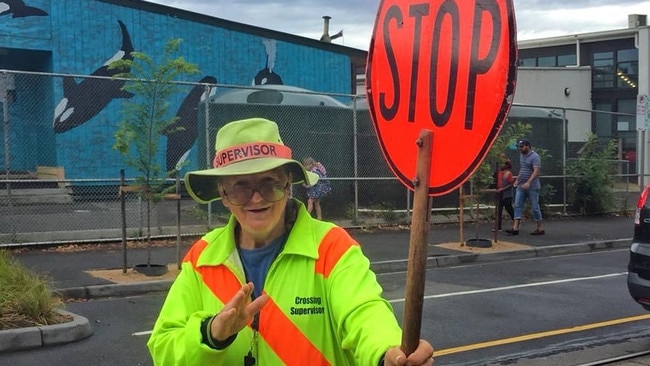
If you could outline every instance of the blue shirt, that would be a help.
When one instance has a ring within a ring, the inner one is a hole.
[[[283,247],[286,239],[286,235],[282,235],[264,247],[252,249],[243,249],[239,248],[239,253],[244,269],[246,275],[246,279],[254,284],[253,297],[256,298],[261,295],[266,277],[271,264]]]
[[[535,151],[531,150],[527,155],[520,154],[520,169],[519,174],[517,180],[517,186],[519,187],[526,183],[531,176],[533,172],[534,167],[541,167],[541,160],[539,156]],[[539,175],[531,182],[530,189],[541,189],[541,184],[539,180]]]

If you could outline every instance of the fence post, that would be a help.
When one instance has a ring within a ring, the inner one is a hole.
[[[562,109],[563,121],[563,153],[562,151],[563,157],[563,179],[562,177],[563,183],[563,213],[566,217],[567,213],[567,177],[566,179],[567,171],[567,155],[568,133],[568,121],[566,117],[566,109],[564,108]]]
[[[122,246],[123,268],[123,273],[127,273],[127,251],[126,236],[127,238],[126,229],[126,220],[125,197],[125,192],[123,188],[125,187],[125,170],[121,168],[120,173],[120,186],[119,191],[121,210],[122,228]]]
[[[206,84],[204,93],[209,96],[205,100],[205,107],[204,105],[205,113],[205,127],[204,125],[205,133],[206,169],[211,167],[210,154],[210,118],[209,108],[210,102],[209,93],[210,95],[210,87]],[[211,202],[207,204],[207,223],[208,231],[212,224],[212,218],[211,214],[212,208],[212,204]]]
[[[358,143],[357,138],[358,136],[357,116],[357,100],[356,95],[353,99],[353,142],[354,180],[354,224],[358,223],[359,219],[358,214],[359,207],[358,196]]]

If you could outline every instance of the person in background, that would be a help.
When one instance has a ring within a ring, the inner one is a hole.
[[[429,342],[420,340],[415,351],[407,356],[400,348],[402,333],[391,306],[382,296],[382,289],[358,243],[341,227],[312,218],[301,202],[290,197],[291,185],[303,182],[312,187],[319,176],[306,170],[299,161],[293,160],[291,149],[282,142],[277,124],[266,119],[254,118],[227,123],[217,132],[213,168],[186,173],[185,185],[191,197],[201,204],[219,200],[232,213],[227,224],[208,233],[194,244],[184,258],[181,271],[167,294],[147,345],[155,365],[338,365],[433,365],[433,348]]]
[[[539,194],[541,187],[539,177],[541,169],[541,160],[539,156],[531,147],[530,142],[526,139],[521,139],[517,144],[520,151],[520,171],[513,185],[516,189],[514,211],[514,222],[512,230],[506,230],[506,232],[512,235],[518,235],[520,227],[524,204],[526,199],[529,200],[534,220],[536,223],[536,227],[535,231],[531,232],[531,235],[544,235],[545,233],[541,209],[539,203]]]
[[[316,217],[317,219],[322,220],[322,216],[321,199],[330,194],[331,192],[331,186],[329,180],[327,180],[327,173],[325,168],[321,163],[316,161],[311,157],[304,157],[303,162],[306,169],[311,172],[318,175],[319,181],[314,185],[307,188],[307,193],[308,199],[307,206],[307,210],[311,215],[312,209],[315,209]]]
[[[514,220],[513,197],[513,186],[514,178],[512,172],[512,163],[505,154],[501,154],[500,159],[501,163],[499,169],[496,173],[496,189],[498,202],[497,221],[497,230],[502,231],[502,217],[504,208],[512,220]]]

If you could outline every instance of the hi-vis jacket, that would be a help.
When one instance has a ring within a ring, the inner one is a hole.
[[[381,298],[382,290],[358,244],[340,227],[313,219],[307,212],[303,204],[299,204],[298,216],[284,247],[269,269],[263,291],[270,296],[270,300],[259,313],[259,329],[255,332],[250,325],[241,330],[232,344],[222,350],[215,350],[202,343],[200,327],[202,320],[219,312],[245,282],[244,271],[236,249],[234,235],[236,222],[232,216],[226,227],[215,229],[194,244],[184,259],[181,272],[170,289],[147,345],[156,365],[220,365],[235,366],[244,365],[244,357],[251,351],[256,360],[255,366],[284,365],[376,365],[387,349],[401,343],[401,331],[389,303]]]

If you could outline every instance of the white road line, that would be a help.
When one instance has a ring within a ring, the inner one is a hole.
[[[615,277],[625,275],[627,275],[627,272],[622,272],[616,273],[595,276],[574,278],[559,280],[525,284],[493,288],[477,290],[456,292],[452,293],[441,294],[424,296],[424,299],[442,298],[447,297],[458,296],[481,293],[485,293],[531,287],[541,286],[565,283],[591,280]],[[132,336],[145,336],[150,335],[153,331],[142,331],[133,333]],[[390,303],[396,303],[405,302],[404,298],[389,300]]]
[[[151,334],[152,332],[152,330],[148,330],[150,331],[142,331],[133,333],[132,336],[146,336]]]
[[[523,288],[541,286],[573,282],[591,280],[627,275],[627,272],[623,272],[619,273],[615,273],[596,276],[586,277],[572,278],[560,280],[542,282],[500,287],[485,289],[458,292],[442,294],[424,296],[423,299],[428,299],[449,297],[466,295],[470,294],[485,293]],[[405,302],[404,298],[399,299],[389,300],[390,303],[396,303]]]

